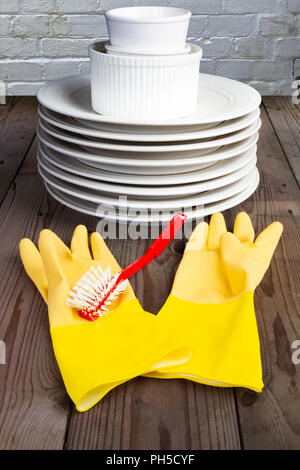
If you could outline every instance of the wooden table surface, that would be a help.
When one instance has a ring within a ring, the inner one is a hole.
[[[0,365],[0,449],[274,449],[300,449],[300,366],[292,362],[292,343],[300,338],[299,304],[300,300],[299,275],[300,239],[299,235],[300,215],[299,199],[300,159],[300,109],[292,103],[291,98],[265,98],[261,108],[262,124],[258,149],[258,163],[261,179],[260,184],[254,195],[241,205],[225,212],[228,227],[232,229],[235,214],[245,209],[251,216],[255,228],[259,233],[267,224],[279,219],[284,224],[284,233],[271,265],[255,295],[256,311],[260,335],[265,389],[261,395],[245,389],[226,389],[209,387],[183,380],[161,380],[137,378],[113,390],[98,404],[88,412],[78,413],[67,395],[54,357],[50,338],[46,306],[22,268],[18,252],[18,242],[25,236],[37,241],[39,233],[45,227],[52,229],[68,243],[75,226],[80,223],[86,224],[91,232],[96,228],[96,219],[75,212],[54,201],[46,192],[37,171],[36,159],[37,147],[37,103],[34,97],[16,97],[8,99],[7,104],[0,106],[0,205],[0,339],[6,343],[6,365]],[[136,275],[133,283],[137,296],[144,308],[153,313],[157,313],[170,292],[173,278],[185,244],[177,239],[156,262]],[[112,240],[108,244],[120,264],[124,266],[142,254],[150,241]]]

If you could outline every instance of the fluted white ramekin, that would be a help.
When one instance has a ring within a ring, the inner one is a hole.
[[[104,41],[92,43],[89,48],[89,53],[91,60],[91,87],[92,107],[99,114],[127,119],[140,119],[144,121],[151,119],[164,120],[170,118],[180,118],[192,114],[196,107],[197,103],[199,72],[200,60],[202,56],[202,50],[199,46],[191,45],[190,53],[181,55],[163,56],[118,56],[105,53]]]

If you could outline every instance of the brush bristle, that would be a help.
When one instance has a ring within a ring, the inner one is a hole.
[[[82,277],[68,293],[67,305],[73,308],[80,310],[80,315],[87,319],[94,320],[102,316],[107,311],[110,304],[122,293],[126,290],[128,284],[128,280],[122,281],[113,288],[116,283],[120,273],[111,276],[111,270],[109,266],[104,272],[100,266],[94,267],[93,265]],[[113,289],[107,298],[105,298],[111,289]]]

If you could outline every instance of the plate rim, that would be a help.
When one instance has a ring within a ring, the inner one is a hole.
[[[186,158],[171,159],[153,161],[152,159],[144,159],[146,160],[137,159],[131,160],[118,157],[110,157],[92,154],[82,151],[71,151],[66,148],[62,148],[62,144],[57,146],[57,142],[51,143],[45,139],[38,129],[37,131],[37,135],[39,139],[44,145],[60,152],[65,153],[73,158],[77,158],[88,161],[107,163],[114,165],[119,165],[120,163],[127,166],[140,166],[155,167],[158,162],[160,167],[167,167],[171,164],[174,166],[187,166],[199,163],[199,159],[201,159],[203,163],[217,161],[223,159],[230,158],[244,151],[245,151],[253,145],[257,143],[259,136],[258,132],[247,138],[238,142],[231,144],[230,145],[235,147],[228,152],[226,146],[219,149],[214,153],[212,152],[205,156],[192,157]],[[221,154],[216,157],[217,151]],[[50,138],[55,139],[51,135]]]
[[[186,211],[187,220],[192,220],[199,217],[200,218],[210,215],[215,212],[223,211],[234,207],[239,204],[247,200],[256,190],[260,180],[259,170],[256,167],[256,174],[253,183],[252,183],[239,193],[226,199],[223,201],[209,204],[210,207],[204,208],[201,213],[195,216],[187,212]],[[162,217],[150,220],[148,219],[130,219],[129,217],[125,217],[116,216],[115,218],[109,217],[105,217],[105,215],[101,215],[89,210],[76,208],[73,204],[63,201],[53,194],[46,183],[44,182],[46,189],[55,200],[67,207],[78,212],[87,214],[98,218],[99,219],[110,220],[116,223],[128,223],[135,222],[149,224],[162,223],[170,220],[170,215],[166,217],[162,216]],[[242,199],[239,197],[242,193]],[[210,209],[213,205],[214,209]]]
[[[121,124],[148,125],[174,125],[183,126],[187,124],[203,124],[227,120],[242,116],[250,112],[260,105],[261,101],[261,96],[258,91],[249,85],[243,83],[229,78],[211,74],[205,74],[200,72],[199,77],[199,88],[201,85],[201,78],[211,81],[209,82],[220,80],[227,83],[232,86],[238,86],[242,89],[247,90],[253,94],[253,103],[249,106],[244,105],[244,109],[233,111],[224,115],[201,119],[192,119],[191,116],[179,119],[162,121],[152,120],[142,120],[138,119],[128,120],[100,115],[95,112],[80,112],[75,115],[74,110],[69,113],[64,110],[61,114],[69,115],[69,116],[87,120],[91,120],[99,122],[112,122]],[[60,108],[51,103],[47,103],[44,96],[50,88],[61,85],[65,83],[89,79],[90,82],[90,76],[89,72],[84,74],[74,75],[62,78],[48,83],[42,86],[38,91],[37,98],[40,103],[52,110],[60,113]]]
[[[234,120],[246,118],[248,116],[253,115],[248,121],[244,122],[239,126],[237,121],[234,125],[225,123],[233,120],[224,121],[216,127],[212,127],[203,130],[177,133],[179,132],[160,134],[151,133],[147,134],[129,133],[131,132],[124,133],[111,131],[99,130],[91,128],[85,128],[75,121],[74,124],[70,123],[64,123],[62,118],[73,119],[69,116],[62,116],[61,121],[55,120],[55,116],[53,116],[45,114],[44,108],[48,112],[58,114],[42,105],[39,105],[38,112],[40,117],[47,122],[61,129],[81,135],[91,137],[106,138],[112,140],[117,140],[145,142],[156,142],[177,141],[186,141],[204,138],[217,137],[235,132],[237,132],[246,128],[255,122],[260,118],[260,109],[258,108]]]
[[[199,173],[205,174],[200,181],[213,179],[215,177],[206,172],[214,173],[219,170],[215,166],[225,164],[231,159],[228,159],[220,160],[204,168],[200,168],[189,172],[182,173],[155,175],[148,175],[150,174],[143,175],[139,174],[135,175],[130,175],[130,173],[124,173],[114,172],[113,177],[117,175],[128,182],[129,176],[134,176],[139,179],[143,178],[143,185],[156,186],[161,184],[166,186],[168,185],[159,181],[166,179],[175,179],[176,176],[187,180],[180,184],[185,184],[193,182],[195,180],[188,181],[188,175],[200,177]],[[52,156],[47,154],[47,153],[40,143],[39,150],[45,159],[55,166],[67,172],[77,174],[81,174],[79,172],[84,170],[84,168],[79,168],[77,172],[73,169],[75,167],[68,168],[64,167],[63,163],[60,165],[53,161]],[[231,158],[235,159],[244,154],[249,154],[246,158],[246,162],[237,166],[234,170],[226,171],[226,173],[219,173],[216,177],[223,176],[242,167],[256,155],[257,151],[257,146],[255,143],[252,147],[238,155]],[[91,179],[100,180],[100,177],[92,178],[96,171],[91,171],[95,167],[90,167],[86,165],[88,169],[92,175],[87,173],[84,177]],[[83,167],[85,166],[85,164],[75,158],[75,163]],[[157,183],[149,182],[145,182],[146,178],[157,180]],[[103,169],[104,170],[98,169],[104,173],[104,179],[105,177],[105,173],[110,171]],[[114,181],[109,178],[103,181]],[[174,182],[170,185],[179,184]],[[137,184],[135,182],[128,184]],[[49,149],[57,153],[57,151]],[[122,185],[121,181],[118,182]],[[67,156],[69,158],[73,158],[68,156]]]
[[[124,145],[118,143],[94,142],[90,140],[86,141],[82,139],[66,135],[59,129],[57,131],[53,125],[45,123],[41,118],[39,121],[39,125],[42,129],[45,132],[60,140],[75,144],[88,151],[88,149],[92,149],[91,152],[98,149],[130,152],[141,153],[156,153],[179,152],[198,150],[205,150],[232,144],[247,138],[259,131],[262,124],[260,117],[255,122],[245,128],[235,132],[233,135],[223,137],[218,141],[210,140],[205,142],[193,143],[185,143],[181,145],[174,145],[156,146],[150,145],[146,146]],[[54,130],[52,130],[49,126],[54,127]]]
[[[172,205],[167,205],[163,206],[164,201],[152,201],[152,206],[147,206],[144,201],[132,200],[134,201],[125,201],[117,206],[122,208],[141,209],[158,209],[162,206],[162,210],[169,210],[173,208],[184,207],[185,204],[189,206],[194,205],[204,205],[210,202],[201,202],[201,199],[194,203],[189,204],[188,200],[191,199],[202,198],[207,196],[205,193],[210,192],[221,192],[222,189],[227,186],[227,190],[226,188],[225,191],[229,191],[228,185],[229,187],[236,186],[239,181],[240,185],[247,177],[253,177],[252,173],[254,174],[256,167],[249,171],[249,175],[246,175],[239,180],[235,182],[216,189],[216,190],[205,191],[204,190],[204,195],[194,194],[188,197],[184,197],[180,198],[182,200],[172,202],[172,204],[170,200],[167,201]],[[110,200],[110,197],[100,195],[100,197],[97,202],[98,205],[106,203],[112,206],[116,206]],[[82,197],[76,195],[78,191],[73,194],[70,194],[71,196],[76,197],[80,199],[89,200],[90,195],[82,191]],[[59,186],[57,188],[69,195],[70,191],[66,185],[61,187]],[[38,170],[43,180],[47,182],[47,177],[44,175],[39,166],[38,165]],[[54,187],[57,186],[57,183],[53,182],[49,181]],[[236,194],[238,192],[231,194],[232,195]],[[225,198],[231,196],[226,196]]]
[[[161,185],[155,188],[156,195],[163,197],[168,195],[169,193],[175,196],[197,194],[195,193],[208,191],[212,189],[214,184],[218,184],[217,188],[231,184],[237,181],[247,175],[257,163],[257,158],[254,154],[251,159],[239,168],[226,174],[208,180],[198,181],[188,183],[176,184],[167,186],[165,185]],[[60,175],[47,166],[40,155],[38,155],[38,163],[46,172],[51,174],[62,181],[65,181],[77,186],[92,190],[101,191],[101,188],[96,188],[97,185],[102,185],[104,192],[113,193],[124,194],[130,196],[136,196],[140,194],[145,197],[149,197],[153,192],[153,188],[146,188],[130,184],[117,183],[101,181],[89,180],[89,184],[88,186],[88,178],[77,176],[70,177],[68,175]],[[229,177],[238,173],[238,177],[231,178]],[[74,178],[81,181],[75,183]],[[208,184],[208,188],[204,186]],[[135,188],[134,192],[131,188]],[[95,187],[93,188],[93,183]]]

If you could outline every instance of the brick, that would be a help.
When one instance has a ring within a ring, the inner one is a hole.
[[[14,80],[18,81],[21,77],[24,81],[28,80],[32,81],[33,80],[37,80],[37,81],[42,79],[42,72],[41,63],[38,61],[29,61],[20,60],[16,61],[9,61],[7,65],[7,80]]]
[[[241,37],[250,35],[254,33],[256,29],[256,15],[246,15],[242,16],[230,15],[219,15],[217,16],[208,16],[208,22],[205,34],[206,37],[213,36],[237,37]]]
[[[16,36],[39,37],[44,37],[50,34],[50,23],[48,15],[17,15],[14,23]]]
[[[191,11],[194,14],[216,14],[221,12],[222,6],[222,0],[185,0],[184,2],[181,0],[170,0],[170,6],[173,7],[184,8]]]
[[[300,55],[300,37],[285,37],[287,38],[280,39],[277,41],[276,48],[276,54],[278,57],[293,58],[298,58]]]
[[[298,13],[300,13],[300,4],[299,0],[288,0],[287,3],[287,10],[291,12]]]
[[[291,81],[283,80],[276,80],[272,81],[257,81],[249,82],[249,84],[255,88],[263,95],[279,95],[290,96],[295,90],[292,86],[291,87],[292,83]]]
[[[256,89],[261,95],[265,95],[266,96],[276,94],[276,87],[274,82],[262,81],[249,81],[248,84]]]
[[[17,58],[17,57],[24,58],[34,57],[40,55],[39,47],[37,39],[32,39],[10,38],[3,38],[0,42],[0,57]]]
[[[191,20],[190,21],[188,32],[188,37],[196,37],[203,33],[204,30],[206,26],[206,21],[207,17],[205,16],[192,16]]]
[[[205,60],[201,60],[200,67],[200,71],[201,73],[216,74],[216,61],[211,60],[207,60],[203,59]]]
[[[64,39],[46,38],[42,40],[42,50],[43,54],[47,57],[84,57],[88,56],[88,46],[91,42],[91,40],[85,39],[69,39],[71,38]]]
[[[259,28],[260,34],[268,36],[276,36],[281,37],[288,36],[294,33],[295,29],[295,15],[269,15],[267,16],[263,16],[259,18]]]
[[[194,43],[202,47],[203,51],[203,58],[216,58],[229,57],[231,54],[233,39],[229,38],[211,38],[209,39],[199,39],[192,41]]]
[[[282,0],[238,0],[224,0],[223,3],[223,13],[232,13],[239,14],[250,13],[277,12],[282,11]]]
[[[241,79],[250,78],[251,74],[250,70],[251,62],[237,59],[222,60],[218,61],[217,66],[217,74],[226,77],[236,79]]]
[[[80,13],[97,12],[98,10],[98,4],[97,0],[55,0],[55,11],[59,13]]]
[[[38,91],[45,83],[46,82],[19,82],[9,83],[8,81],[7,86],[7,94],[10,95],[22,96],[25,95],[36,95]]]
[[[274,58],[274,45],[272,41],[268,41],[264,38],[256,37],[258,38],[241,38],[234,40],[234,56],[241,58]]]
[[[133,1],[129,0],[102,0],[100,1],[101,11],[106,11],[112,8],[119,8],[133,6]]]
[[[12,16],[6,15],[1,15],[0,20],[0,36],[7,36],[9,35],[11,20],[12,20]]]
[[[82,61],[81,59],[80,66],[80,73],[86,73],[90,72],[90,60],[84,59]]]
[[[50,27],[51,35],[52,37],[63,36],[68,36],[70,33],[70,26],[68,22],[68,18],[66,16],[58,15],[51,15],[50,22]]]
[[[300,36],[300,15],[296,15],[295,20],[295,24],[294,28],[290,28],[290,36]]]
[[[48,80],[53,80],[58,79],[65,76],[72,75],[76,74],[80,72],[80,59],[72,59],[68,60],[64,59],[55,59],[43,63],[42,66],[43,72],[43,76]]]
[[[7,72],[8,66],[7,61],[0,61],[0,81],[6,81],[7,79]]]
[[[20,0],[19,3],[19,12],[22,13],[34,13],[38,14],[45,13],[52,13],[54,8],[54,0]]]
[[[296,79],[300,77],[300,59],[296,59],[293,64],[293,78],[295,78]]]
[[[167,0],[152,0],[148,2],[144,0],[133,0],[133,5],[136,6],[143,6],[147,5],[156,6],[169,6],[169,1]],[[130,1],[128,1],[126,6],[130,6]],[[114,8],[113,6],[109,8]]]
[[[106,22],[104,15],[73,15],[68,17],[68,22],[70,29],[70,34],[73,36],[96,37],[108,37]]]
[[[288,78],[291,79],[292,75],[292,60],[288,61],[271,61],[262,60],[258,61],[253,61],[253,77],[258,80],[263,80],[263,79],[271,81],[274,76],[278,79]]]
[[[283,80],[281,81],[276,81],[275,84],[275,94],[277,94],[285,96],[290,96],[295,92],[295,88],[292,87],[292,81]]]
[[[11,13],[18,13],[19,11],[19,7],[18,0],[1,0],[0,7],[0,14]]]

